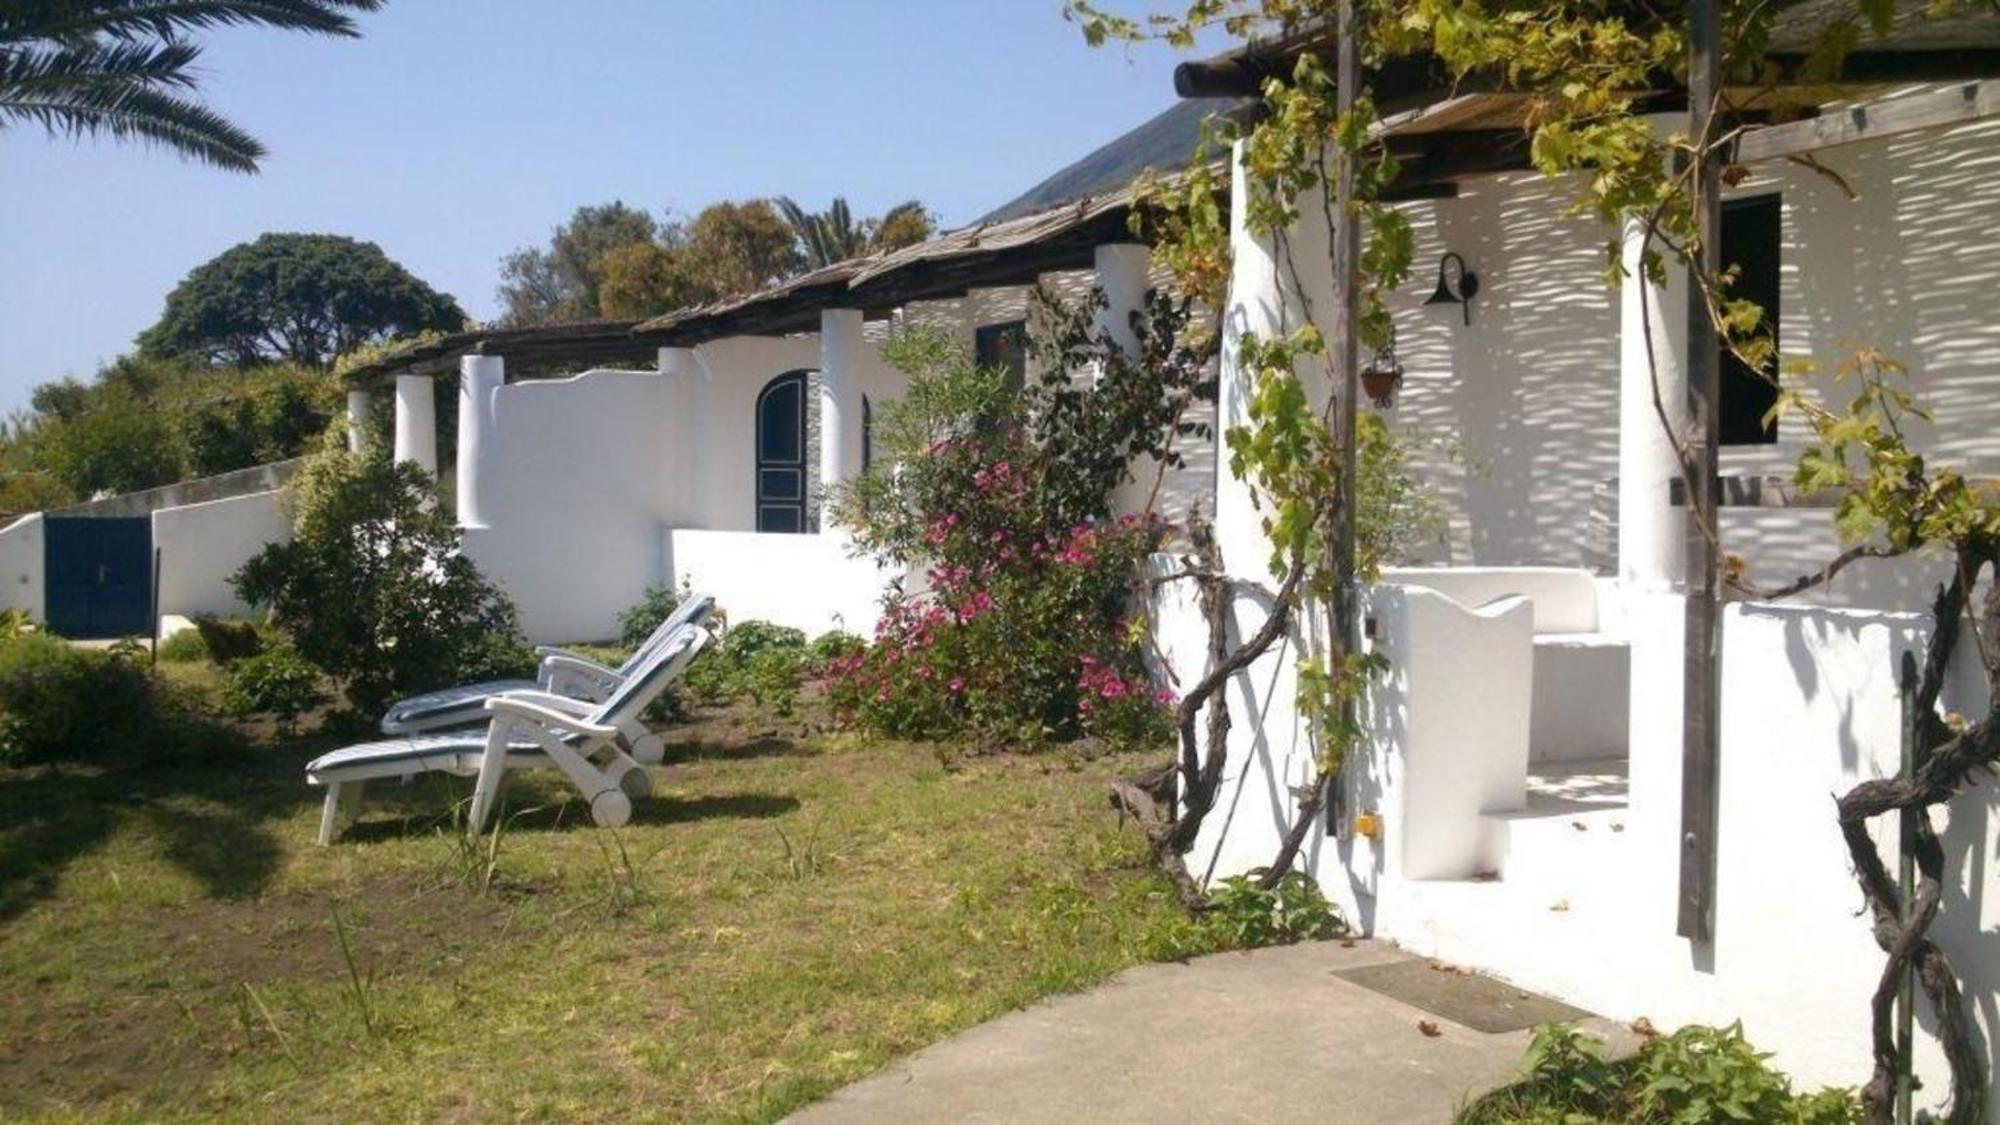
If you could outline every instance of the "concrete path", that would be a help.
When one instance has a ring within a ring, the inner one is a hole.
[[[1007,1015],[920,1052],[793,1116],[800,1125],[925,1122],[1313,1122],[1319,1125],[1444,1124],[1469,1097],[1513,1080],[1530,1032],[1481,1033],[1336,975],[1413,959],[1391,945],[1329,942],[1220,955],[1129,970],[1099,988]],[[1470,977],[1467,982],[1528,1005],[1540,1000]],[[1593,1017],[1584,1026],[1616,1039],[1622,1030]]]

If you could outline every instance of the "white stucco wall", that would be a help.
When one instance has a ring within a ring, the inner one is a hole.
[[[812,637],[835,628],[871,638],[878,618],[882,596],[896,573],[878,567],[872,559],[854,557],[847,539],[837,534],[792,535],[700,530],[675,530],[667,533],[667,554],[672,583],[715,597],[719,609],[733,622],[760,620],[800,629]]]
[[[45,542],[42,514],[33,513],[19,517],[0,531],[0,609],[17,608],[24,610],[37,622],[44,620],[45,600]]]
[[[1474,178],[1455,199],[1408,205],[1418,233],[1417,276],[1391,296],[1407,378],[1393,420],[1421,440],[1456,439],[1465,463],[1423,457],[1453,513],[1452,561],[1499,565],[1583,563],[1594,509],[1591,488],[1617,474],[1618,298],[1601,280],[1609,231],[1591,220],[1562,215],[1571,185],[1524,174]],[[1813,358],[1825,365],[1813,384],[1830,402],[1845,403],[1849,391],[1832,386],[1833,367],[1863,345],[1877,345],[1910,367],[1910,385],[1939,420],[1913,426],[1915,445],[1973,473],[2000,474],[2000,403],[1990,382],[2000,365],[2000,325],[1991,300],[2000,255],[2000,124],[1990,121],[1846,146],[1821,156],[1858,194],[1851,201],[1833,181],[1797,164],[1765,164],[1729,193],[1733,199],[1782,192],[1781,350],[1789,358]],[[1827,511],[1726,511],[1725,548],[1748,559],[1757,578],[1776,582],[1816,568],[1838,548]],[[1816,601],[1920,609],[1937,568],[1906,565],[1853,567]],[[1806,440],[1802,422],[1789,420],[1774,445],[1725,447],[1723,472],[1789,475]],[[1441,252],[1460,252],[1483,282],[1467,328],[1455,307],[1425,307]]]
[[[230,585],[230,577],[265,546],[291,539],[292,523],[284,508],[282,491],[273,490],[186,506],[155,510],[151,515],[153,542],[159,558],[158,613],[190,617],[201,614],[240,616],[252,612]]]
[[[658,373],[597,370],[558,380],[523,381],[495,388],[476,468],[485,526],[465,529],[466,554],[518,604],[525,633],[536,642],[583,641],[615,637],[617,615],[665,576],[662,536],[670,487],[671,425],[666,382]]]

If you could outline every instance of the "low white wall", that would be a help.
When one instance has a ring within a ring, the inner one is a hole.
[[[44,620],[45,602],[45,537],[42,514],[32,513],[20,517],[0,530],[0,608],[25,610],[37,622]]]
[[[192,617],[201,613],[236,617],[252,611],[238,596],[229,580],[243,564],[269,544],[290,540],[292,525],[282,503],[283,491],[273,490],[180,507],[157,509],[151,515],[153,542],[159,554],[158,613]]]
[[[639,601],[647,587],[666,578],[661,535],[672,488],[673,423],[666,380],[656,373],[597,370],[558,380],[523,381],[493,389],[488,433],[481,435],[475,467],[485,526],[465,528],[465,553],[517,603],[525,633],[538,644],[598,640],[617,636],[617,614]]]
[[[837,629],[872,637],[879,615],[881,597],[896,576],[867,557],[853,557],[845,537],[831,534],[796,535],[678,529],[666,533],[668,566],[672,583],[711,595],[731,622],[760,620],[800,629],[810,636]]]
[[[1680,826],[1682,598],[1669,594],[1633,595],[1622,607],[1632,644],[1629,804],[1583,821],[1555,810],[1539,820],[1510,820],[1512,833],[1534,832],[1532,861],[1501,862],[1502,880],[1474,878],[1510,846],[1475,816],[1503,804],[1514,774],[1518,692],[1484,681],[1493,674],[1525,679],[1526,615],[1508,653],[1473,653],[1483,642],[1461,608],[1434,615],[1420,602],[1445,600],[1422,587],[1376,586],[1365,604],[1390,670],[1371,690],[1364,714],[1371,736],[1350,760],[1353,809],[1382,814],[1383,843],[1311,833],[1300,862],[1354,923],[1421,954],[1483,970],[1619,1020],[1645,1017],[1662,1027],[1742,1020],[1751,1038],[1804,1086],[1859,1084],[1869,1073],[1867,1005],[1883,957],[1870,938],[1832,802],[1860,779],[1892,775],[1897,767],[1900,705],[1893,672],[1900,652],[1921,646],[1928,625],[1922,616],[1805,606],[1731,605],[1724,612],[1719,872],[1714,943],[1699,946],[1675,935]],[[1243,672],[1229,688],[1235,722],[1223,792],[1189,861],[1198,878],[1219,878],[1269,863],[1293,807],[1291,789],[1311,776],[1314,746],[1293,708],[1295,641]],[[1935,935],[1964,978],[1970,1007],[1989,1041],[2000,1026],[2000,866],[1990,861],[2000,787],[1987,782],[1954,801],[1941,827],[1954,879]],[[1200,617],[1186,599],[1156,599],[1155,612],[1182,674],[1199,666]],[[1958,666],[1943,706],[1969,714],[1984,713],[1977,675]],[[1947,1082],[1933,1039],[1920,1031],[1924,1099],[1935,1105]],[[1894,822],[1884,820],[1874,834],[1893,865]],[[1246,602],[1237,636],[1255,627],[1260,611]]]

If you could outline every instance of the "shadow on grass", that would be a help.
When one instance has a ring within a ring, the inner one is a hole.
[[[246,753],[208,756],[182,763],[121,770],[69,765],[0,771],[0,923],[9,922],[55,891],[66,868],[137,823],[142,834],[155,840],[161,857],[198,880],[212,897],[233,898],[257,895],[275,875],[282,850],[273,825],[293,817],[316,797],[298,784],[305,753],[262,749]]]
[[[699,739],[670,744],[666,747],[664,760],[667,764],[701,761],[735,761],[762,758],[814,756],[822,752],[813,746],[778,737],[763,737],[741,742],[724,742]]]
[[[634,803],[630,826],[668,825],[715,819],[764,819],[786,815],[802,806],[797,797],[759,792],[684,798],[657,795]],[[364,820],[350,825],[340,840],[354,842],[374,842],[455,832],[460,827],[452,808],[465,799],[440,793],[441,786],[409,786],[403,816]],[[524,832],[566,832],[593,828],[586,802],[570,793],[529,794],[510,795],[502,809],[508,836]],[[421,805],[415,790],[428,790],[432,801]]]

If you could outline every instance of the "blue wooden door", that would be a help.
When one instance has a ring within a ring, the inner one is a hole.
[[[807,532],[807,473],[806,396],[808,389],[806,372],[792,372],[772,380],[757,397],[755,422],[756,530],[767,533],[798,533]]]
[[[77,639],[95,639],[152,634],[152,541],[150,516],[113,518],[51,517],[44,520],[45,564],[45,617],[51,632]]]

